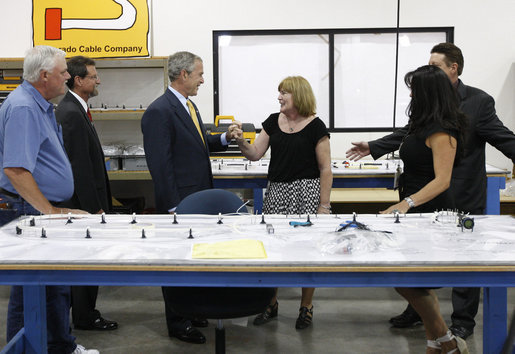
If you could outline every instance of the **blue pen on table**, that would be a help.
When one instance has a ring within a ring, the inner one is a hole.
[[[297,227],[300,226],[309,226],[313,225],[311,221],[290,221],[289,224],[291,226]]]

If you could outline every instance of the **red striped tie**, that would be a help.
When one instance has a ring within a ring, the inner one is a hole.
[[[88,119],[89,117],[90,122],[92,122],[92,116],[90,111],[88,107],[87,113]]]

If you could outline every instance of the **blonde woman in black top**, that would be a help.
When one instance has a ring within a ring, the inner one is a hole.
[[[310,83],[301,76],[286,77],[278,86],[279,94],[280,112],[272,114],[262,123],[263,129],[252,145],[244,139],[241,130],[236,140],[245,157],[253,161],[259,160],[271,146],[271,156],[268,177],[269,182],[263,205],[263,214],[330,214],[330,194],[332,179],[329,134],[325,125],[316,115],[316,102]],[[313,314],[312,300],[315,288],[302,288],[301,305],[295,327],[301,330],[311,325]],[[266,323],[278,314],[277,294],[264,312],[255,318],[254,324],[258,325]]]

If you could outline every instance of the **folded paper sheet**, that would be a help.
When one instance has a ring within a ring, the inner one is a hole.
[[[192,258],[197,259],[250,259],[267,258],[267,256],[263,243],[260,241],[248,239],[244,239],[240,240],[235,240],[212,243],[201,243],[193,245],[192,254]]]

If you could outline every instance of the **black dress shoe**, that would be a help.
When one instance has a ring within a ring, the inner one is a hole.
[[[118,323],[114,321],[107,320],[101,317],[97,318],[94,323],[89,325],[74,325],[75,330],[76,329],[87,330],[97,330],[102,331],[113,330],[118,328]]]
[[[466,339],[471,335],[473,334],[473,330],[465,328],[465,327],[453,324],[449,328],[454,335],[460,337],[465,340]]]
[[[399,328],[404,328],[415,327],[423,324],[421,319],[417,312],[409,305],[404,312],[397,316],[391,318],[389,321],[392,325],[392,327]]]
[[[192,343],[198,344],[202,344],[206,342],[206,338],[205,337],[199,330],[194,327],[190,326],[189,326],[182,330],[181,330],[169,332],[169,337],[174,337],[182,341]]]
[[[203,327],[208,327],[208,326],[209,323],[207,319],[192,319],[191,322],[194,327],[205,328]]]

